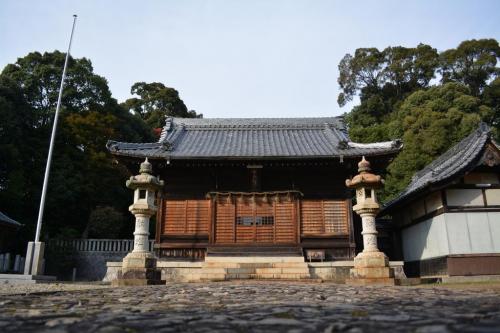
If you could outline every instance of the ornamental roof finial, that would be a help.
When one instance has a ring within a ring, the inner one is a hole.
[[[151,174],[152,172],[152,164],[149,162],[147,156],[145,160],[145,161],[140,164],[140,167],[139,172],[142,174]]]
[[[371,167],[370,162],[365,159],[365,156],[362,156],[362,160],[358,163],[358,172],[361,173],[365,173],[371,171]]]

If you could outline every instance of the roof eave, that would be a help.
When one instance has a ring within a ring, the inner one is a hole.
[[[413,200],[417,199],[431,192],[441,190],[451,184],[454,179],[462,177],[476,167],[484,152],[485,148],[489,142],[496,143],[490,138],[488,138],[480,149],[467,165],[465,165],[460,169],[446,177],[433,182],[428,182],[423,186],[399,198],[395,199],[386,206],[380,211],[379,216],[389,215],[399,208]]]
[[[149,153],[133,153],[117,151],[110,151],[111,154],[115,156],[120,156],[136,158],[146,158],[172,160],[253,160],[257,159],[274,160],[293,159],[291,160],[304,159],[337,159],[341,158],[346,159],[352,159],[359,158],[363,156],[379,157],[385,157],[390,158],[396,155],[399,151],[399,149],[396,150],[379,152],[368,152],[352,154],[326,155],[298,155],[294,156],[290,155],[279,155],[245,156],[177,156],[174,154],[169,155],[164,153],[159,154]]]

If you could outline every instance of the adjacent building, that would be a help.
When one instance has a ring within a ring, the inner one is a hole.
[[[386,205],[380,216],[392,215],[394,225],[399,231],[402,250],[407,275],[420,276],[455,276],[500,274],[500,152],[498,144],[492,139],[490,129],[482,123],[478,129],[465,138],[415,175],[407,188],[395,199]]]
[[[7,250],[8,247],[14,237],[13,237],[17,231],[22,225],[1,212],[0,213],[0,254]]]

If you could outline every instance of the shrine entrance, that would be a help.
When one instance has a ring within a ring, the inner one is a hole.
[[[297,206],[296,192],[246,193],[217,193],[214,198],[215,204],[213,243],[223,245],[242,245],[249,246],[254,245],[275,244],[292,245],[298,243]]]

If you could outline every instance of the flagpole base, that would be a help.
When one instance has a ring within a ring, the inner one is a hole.
[[[39,275],[43,275],[44,271],[44,256],[45,242],[29,242],[26,255],[24,273],[26,275],[33,275],[37,276]]]

